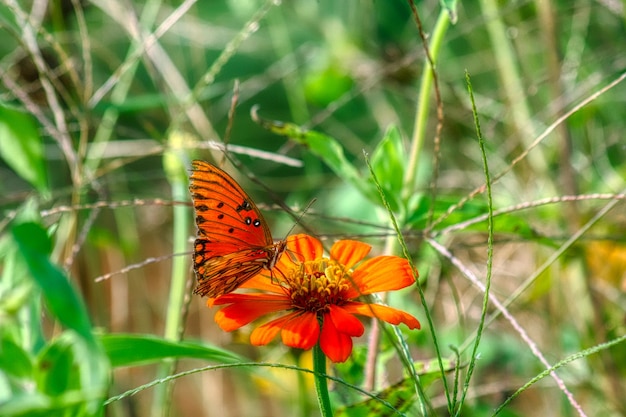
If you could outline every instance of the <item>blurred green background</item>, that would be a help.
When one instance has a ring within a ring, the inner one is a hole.
[[[194,222],[186,187],[189,163],[194,157],[219,163],[223,140],[239,164],[225,166],[268,216],[275,239],[292,232],[295,222],[279,204],[287,205],[297,215],[314,200],[295,230],[305,228],[328,241],[349,237],[368,241],[376,254],[398,249],[386,210],[357,184],[372,186],[363,151],[375,159],[388,198],[397,200],[396,212],[419,270],[427,304],[444,358],[454,358],[454,347],[460,349],[460,375],[467,373],[469,347],[480,319],[483,294],[466,277],[468,271],[484,282],[487,262],[487,224],[484,220],[466,224],[488,212],[484,192],[466,202],[464,198],[486,182],[465,76],[469,72],[493,186],[493,210],[504,210],[495,218],[492,296],[501,301],[518,296],[506,309],[524,332],[499,315],[486,327],[462,415],[489,415],[511,395],[545,368],[532,352],[538,349],[551,364],[596,345],[600,353],[587,354],[557,371],[574,401],[549,376],[526,388],[499,415],[626,415],[624,398],[626,301],[626,219],[623,202],[626,179],[625,97],[626,41],[624,1],[417,1],[423,40],[408,1],[254,1],[138,2],[74,1],[52,2],[2,0],[0,8],[0,190],[2,247],[0,409],[7,415],[61,415],[71,401],[62,395],[71,391],[83,406],[71,415],[98,415],[102,400],[174,372],[156,359],[179,355],[178,371],[231,360],[230,352],[254,361],[310,366],[308,353],[290,352],[278,344],[260,349],[249,346],[247,329],[228,335],[219,330],[203,300],[190,294],[194,278],[190,265]],[[106,416],[186,415],[253,416],[316,415],[315,394],[308,376],[282,368],[203,371],[110,403]],[[424,330],[405,334],[415,361],[429,361],[437,356],[419,296],[414,289],[386,301],[421,318]],[[292,123],[343,149],[346,161],[333,165],[334,153],[318,154],[313,146],[281,136],[255,122],[249,113],[255,105],[261,119]],[[104,337],[120,333],[171,339],[176,353],[129,338],[117,341],[129,351],[136,345],[155,352],[154,360],[116,357]],[[382,338],[374,393],[403,381],[406,376],[390,344]],[[328,371],[350,383],[363,387],[367,337],[361,338],[351,361]],[[440,374],[423,374],[431,415],[449,415]],[[69,382],[60,387],[42,377],[55,351],[71,351],[67,368],[59,365]],[[58,272],[59,284],[66,275],[79,296],[68,308],[65,286],[56,302],[45,282]],[[334,390],[337,407],[367,399],[339,384]],[[437,91],[428,89],[424,38],[436,63]],[[201,353],[179,342],[180,338],[226,349]],[[91,323],[73,324],[63,318],[63,312],[83,312]],[[418,415],[415,397],[407,394],[406,415]],[[415,127],[420,109],[426,116],[422,133]],[[447,257],[427,240],[433,239],[453,254]],[[90,351],[99,367],[83,368]],[[42,232],[40,241],[50,240],[48,249],[32,242]],[[449,261],[452,255],[465,269],[465,275]],[[42,226],[14,229],[26,221]],[[391,157],[384,145],[400,151]],[[359,179],[347,177],[352,166]],[[573,114],[567,112],[590,100]]]

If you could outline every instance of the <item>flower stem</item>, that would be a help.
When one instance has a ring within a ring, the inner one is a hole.
[[[318,401],[322,417],[332,417],[333,415],[329,395],[327,383],[327,378],[325,377],[326,371],[326,357],[322,351],[318,342],[313,349],[313,362],[316,392],[318,397]]]
[[[444,9],[440,13],[432,33],[428,47],[432,61],[425,59],[425,66],[420,83],[418,102],[415,119],[413,134],[411,141],[411,149],[408,156],[408,165],[405,174],[403,192],[407,193],[407,198],[415,193],[415,183],[417,176],[417,170],[424,143],[430,107],[430,97],[434,84],[434,78],[431,65],[436,65],[444,38],[450,23],[450,19],[449,12]]]

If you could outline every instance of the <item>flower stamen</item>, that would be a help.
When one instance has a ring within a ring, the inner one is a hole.
[[[316,313],[324,313],[328,311],[330,305],[343,305],[347,300],[345,293],[348,288],[351,277],[349,272],[345,271],[342,266],[337,262],[327,258],[322,258],[314,261],[308,261],[300,263],[286,274],[286,280],[287,286],[290,290],[290,297],[293,303],[294,308]]]

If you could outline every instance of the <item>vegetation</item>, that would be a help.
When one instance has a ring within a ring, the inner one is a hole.
[[[0,267],[0,416],[149,416],[182,415],[256,416],[331,415],[341,416],[626,415],[623,386],[626,369],[626,219],[623,215],[626,185],[624,7],[618,1],[393,1],[269,0],[182,2],[28,1],[2,0],[0,11],[0,170],[1,176]],[[372,255],[405,256],[419,271],[418,284],[368,301],[384,303],[419,319],[421,331],[362,318],[366,330],[344,363],[319,362],[323,355],[274,343],[250,346],[251,325],[226,334],[213,320],[220,306],[207,307],[205,299],[193,294],[192,243],[196,231],[187,183],[192,159],[209,160],[231,173],[261,208],[276,240],[302,231],[320,238],[328,251],[338,239],[360,240],[373,246]],[[328,383],[330,397],[318,407],[314,381]]]

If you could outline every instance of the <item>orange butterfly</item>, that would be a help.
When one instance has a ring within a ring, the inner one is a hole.
[[[265,269],[271,272],[279,258],[285,250],[286,241],[274,242],[267,224],[258,208],[232,177],[222,170],[206,162],[195,160],[192,163],[192,171],[189,188],[195,209],[198,232],[194,247],[194,268],[199,283],[193,293],[213,298],[232,292],[245,282]]]

